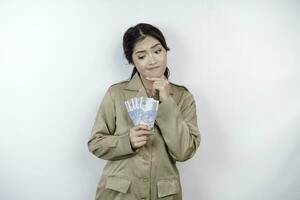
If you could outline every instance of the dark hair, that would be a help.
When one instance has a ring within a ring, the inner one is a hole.
[[[151,36],[158,40],[167,52],[168,51],[170,50],[166,43],[165,39],[161,31],[157,28],[152,25],[144,23],[140,23],[130,28],[124,33],[123,40],[123,50],[126,58],[129,64],[133,64],[133,62],[132,55],[135,44],[139,41],[143,39],[147,36]],[[164,74],[168,80],[170,72],[168,68],[168,67],[167,67],[164,73]],[[131,79],[137,71],[136,67],[134,67],[132,73],[130,80]]]

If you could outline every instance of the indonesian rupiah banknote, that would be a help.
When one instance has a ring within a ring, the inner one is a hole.
[[[124,102],[129,115],[134,125],[136,125],[141,124],[146,125],[151,128],[153,128],[155,121],[157,113],[159,102],[159,101],[152,98],[142,97],[135,97]]]

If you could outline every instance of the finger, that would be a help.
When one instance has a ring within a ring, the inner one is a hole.
[[[145,136],[139,136],[141,137],[137,137],[135,140],[135,142],[139,142],[146,141],[146,143],[149,139],[149,137]]]
[[[148,141],[144,139],[140,139],[140,137],[133,137],[135,138],[131,138],[133,139],[131,140],[133,144],[136,144],[142,142],[146,142]]]
[[[146,77],[147,80],[154,81],[158,81],[162,80],[162,78],[150,77]]]
[[[167,81],[168,83],[168,79],[163,75],[163,76],[159,78],[151,77],[146,77],[147,80],[154,81],[154,83],[159,83]]]
[[[155,96],[155,94],[159,91],[157,89],[153,88],[152,89],[152,95]]]
[[[159,93],[159,86],[160,86],[157,82],[154,82],[153,86],[152,84],[152,88],[151,91],[153,96],[157,93]]]
[[[137,134],[135,135],[139,137],[145,135],[146,136],[151,135],[152,131],[150,130],[141,130],[136,132]]]
[[[140,130],[144,130],[145,129],[144,125],[139,124],[135,126],[134,125],[133,130],[136,132]]]
[[[153,90],[153,88],[158,89],[158,90],[163,88],[167,83],[168,85],[168,82],[166,81],[157,81],[153,83],[152,88]]]
[[[146,141],[141,141],[143,142],[138,142],[133,145],[137,148],[141,147],[147,143]]]
[[[138,131],[140,129],[139,125],[137,125],[131,128],[135,131]]]
[[[150,129],[147,125],[143,124],[140,124],[135,127],[138,127],[137,131],[140,130],[150,130]]]

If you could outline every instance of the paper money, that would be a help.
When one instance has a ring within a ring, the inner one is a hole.
[[[134,125],[136,125],[141,124],[146,125],[151,128],[153,128],[155,121],[157,113],[159,103],[160,102],[152,98],[140,97],[135,97],[124,102],[129,115]]]

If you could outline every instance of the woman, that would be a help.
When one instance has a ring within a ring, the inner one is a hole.
[[[185,161],[194,155],[200,143],[200,136],[197,124],[196,106],[193,96],[185,87],[168,82],[169,72],[167,65],[167,53],[168,49],[165,39],[160,30],[149,24],[142,23],[128,29],[123,36],[123,45],[124,53],[129,63],[133,65],[133,72],[130,80],[115,84],[109,87],[100,106],[88,145],[90,152],[96,156],[108,161],[103,171],[96,193],[96,200],[130,200],[145,199],[154,200],[158,199],[181,200],[181,188],[179,174],[175,165],[176,161]],[[154,127],[151,129],[144,125],[138,125],[134,126],[127,112],[124,102],[129,99],[141,96],[158,99],[159,103]]]

